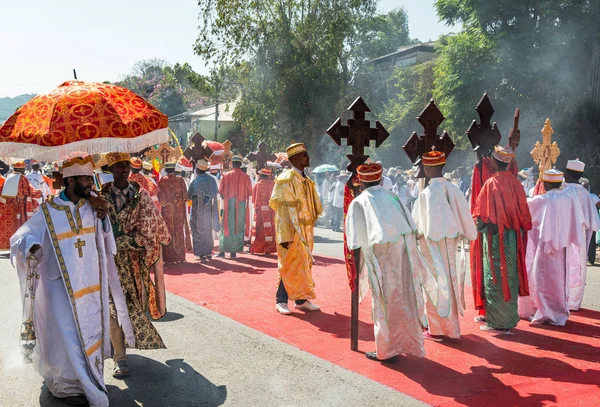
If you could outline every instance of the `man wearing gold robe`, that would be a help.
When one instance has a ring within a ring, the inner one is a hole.
[[[275,211],[275,216],[279,279],[276,297],[276,310],[280,313],[286,315],[292,314],[287,305],[288,299],[295,301],[295,308],[304,311],[317,311],[321,308],[309,300],[316,298],[314,290],[315,285],[311,273],[313,261],[312,253],[314,242],[314,226],[322,210],[314,181],[307,177],[304,171],[309,165],[311,159],[303,143],[294,143],[286,149],[287,156],[293,168],[284,170],[275,180],[275,185],[268,205]]]

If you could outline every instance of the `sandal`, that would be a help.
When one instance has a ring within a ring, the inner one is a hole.
[[[116,378],[122,378],[130,375],[130,370],[126,360],[119,360],[113,370],[113,377]]]

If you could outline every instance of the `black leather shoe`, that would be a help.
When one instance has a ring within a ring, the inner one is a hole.
[[[230,258],[236,258],[237,257],[236,253],[231,253],[230,256]]]
[[[378,359],[377,357],[377,353],[375,352],[366,352],[365,355],[367,359],[381,362],[382,363],[393,363],[397,361],[398,357],[396,356],[386,359]]]
[[[76,406],[86,406],[88,405],[88,401],[85,395],[79,395],[75,396],[70,396],[66,397],[63,399],[66,404]]]

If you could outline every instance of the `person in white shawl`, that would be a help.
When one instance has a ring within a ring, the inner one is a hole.
[[[114,261],[116,247],[110,222],[102,200],[90,196],[93,179],[93,159],[89,157],[68,159],[63,165],[63,178],[66,186],[61,193],[41,205],[41,209],[11,237],[11,259],[19,275],[24,306],[24,331],[21,337],[25,356],[30,355],[36,369],[43,377],[51,394],[71,405],[110,406],[103,375],[104,359],[111,357],[109,291],[112,295],[119,322],[130,345],[135,345],[132,328]]]
[[[531,320],[535,324],[549,323],[555,325],[564,326],[569,317],[568,298],[567,251],[571,246],[577,249],[585,247],[585,237],[582,232],[585,222],[584,215],[578,201],[564,190],[560,190],[563,180],[563,173],[554,169],[543,171],[542,179],[546,193],[535,197],[529,200],[528,204],[532,218],[532,228],[528,233],[528,241],[526,253],[526,266],[528,273],[529,290],[530,295],[526,297],[519,297],[518,302],[519,317]]]
[[[600,221],[596,207],[588,191],[579,182],[585,168],[585,164],[577,159],[568,161],[564,176],[565,180],[564,191],[578,201],[583,212],[585,223],[581,231],[582,234],[585,238],[585,245],[580,247],[570,246],[567,255],[569,281],[568,296],[568,303],[570,311],[578,311],[583,300],[587,274],[587,251],[593,232],[597,232],[600,226]]]
[[[382,174],[382,167],[378,164],[363,164],[357,168],[359,178],[364,189],[350,204],[346,219],[347,247],[352,250],[360,248],[362,253],[359,274],[359,283],[360,297],[362,299],[370,286],[372,298],[372,314],[374,325],[376,352],[366,352],[367,359],[393,363],[400,354],[413,355],[420,358],[425,356],[422,328],[425,324],[422,286],[429,295],[437,295],[437,289],[434,277],[428,273],[426,267],[418,267],[421,261],[417,246],[416,235],[416,226],[407,208],[396,195],[379,185]]]
[[[464,315],[465,304],[464,291],[466,268],[465,240],[476,240],[477,230],[464,194],[457,186],[442,176],[442,171],[447,158],[443,152],[433,150],[422,155],[421,159],[426,177],[431,179],[428,186],[421,192],[415,203],[412,214],[418,228],[420,238],[419,247],[426,263],[436,276],[439,290],[438,296],[440,300],[437,308],[428,297],[426,304],[428,331],[424,333],[425,338],[439,341],[441,336],[456,338],[461,337],[459,315]],[[458,257],[458,246],[461,241],[463,246]],[[439,307],[440,304],[450,304],[446,309]]]

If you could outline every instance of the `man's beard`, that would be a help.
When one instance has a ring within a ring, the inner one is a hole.
[[[90,197],[90,193],[86,191],[88,189],[85,187],[83,187],[77,183],[75,183],[74,190],[75,195],[79,197],[80,198],[86,199]]]

